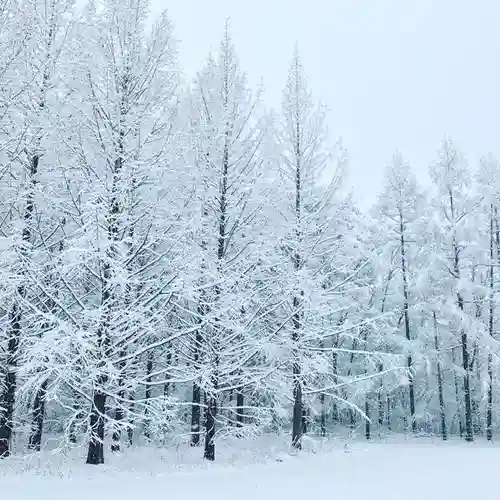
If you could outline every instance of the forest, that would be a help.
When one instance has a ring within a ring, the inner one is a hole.
[[[292,450],[300,451],[305,435],[325,437],[343,431],[367,437],[396,434],[492,440],[500,429],[499,411],[500,217],[500,164],[487,150],[478,165],[469,165],[464,151],[447,136],[436,148],[435,159],[429,167],[430,184],[421,183],[400,151],[387,160],[383,188],[370,210],[360,209],[345,182],[349,169],[349,153],[340,141],[341,131],[327,129],[329,111],[310,87],[299,46],[290,48],[289,76],[284,75],[281,109],[269,109],[263,85],[251,88],[232,41],[230,22],[221,24],[221,41],[192,80],[183,74],[174,27],[166,12],[151,19],[149,0],[89,0],[83,7],[67,0],[0,0],[0,457],[23,456],[50,447],[61,451],[82,446],[87,464],[103,464],[109,455],[139,443],[158,448],[186,441],[209,461],[215,461],[217,444],[230,437],[248,441],[264,434],[288,434]]]

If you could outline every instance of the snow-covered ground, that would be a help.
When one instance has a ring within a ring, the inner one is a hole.
[[[108,464],[98,467],[84,466],[80,455],[63,457],[55,455],[34,456],[22,459],[14,457],[0,463],[0,490],[2,499],[23,500],[148,500],[173,499],[222,500],[226,499],[249,500],[263,499],[306,500],[317,498],[352,500],[454,500],[499,499],[497,477],[500,461],[500,447],[481,441],[471,444],[452,441],[445,443],[423,439],[404,440],[394,439],[369,443],[355,441],[350,443],[339,439],[326,442],[309,443],[306,450],[297,456],[289,456],[284,440],[268,438],[249,443],[221,443],[217,464],[208,464],[199,458],[200,450],[191,450],[183,446],[166,451],[141,448],[128,450],[124,453],[113,457],[109,454]]]

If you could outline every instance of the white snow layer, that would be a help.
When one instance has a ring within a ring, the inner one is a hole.
[[[133,449],[117,456],[110,457],[107,464],[99,467],[87,466],[81,463],[81,456],[64,460],[46,466],[47,456],[18,461],[15,457],[0,463],[0,484],[1,500],[154,500],[158,499],[249,500],[265,499],[306,500],[313,498],[352,500],[466,500],[499,498],[496,472],[500,461],[500,447],[482,442],[467,444],[456,441],[446,443],[413,440],[404,442],[354,443],[348,444],[338,441],[315,452],[309,448],[295,457],[284,453],[283,448],[254,444],[253,452],[221,445],[220,462],[208,465],[198,458],[200,450],[155,451],[148,449]]]

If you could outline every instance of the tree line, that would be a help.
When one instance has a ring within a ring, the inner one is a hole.
[[[148,0],[102,0],[78,9],[71,0],[0,0],[0,453],[0,457],[40,450],[47,439],[68,447],[85,444],[88,464],[103,464],[106,445],[114,453],[135,442],[166,446],[175,439],[202,446],[205,459],[215,460],[216,443],[229,434],[243,438],[264,432],[291,432],[292,447],[300,450],[305,432],[326,436],[341,427],[363,428],[366,437],[391,431],[463,436],[468,442],[483,434],[490,440],[498,428],[495,397],[498,387],[497,320],[500,249],[498,162],[489,154],[474,171],[450,138],[444,140],[430,169],[432,185],[425,191],[400,153],[395,154],[386,169],[383,189],[369,213],[360,211],[342,182],[347,163],[342,144],[328,136],[328,110],[313,98],[297,48],[293,54],[279,112],[265,108],[263,88],[251,89],[240,65],[227,24],[219,47],[190,82],[182,76],[172,24],[165,12],[152,20]]]

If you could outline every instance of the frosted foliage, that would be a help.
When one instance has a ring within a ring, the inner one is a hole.
[[[219,456],[219,442],[248,442],[272,434],[286,437],[294,452],[307,449],[309,438],[362,433],[367,439],[401,432],[467,439],[498,434],[498,338],[500,238],[498,207],[500,200],[499,162],[487,153],[475,169],[449,137],[443,140],[429,169],[431,186],[422,186],[401,151],[389,158],[382,189],[370,212],[359,210],[343,179],[349,168],[338,130],[327,130],[329,110],[318,101],[308,83],[306,66],[296,46],[285,81],[280,109],[268,110],[264,85],[251,87],[227,21],[220,42],[190,81],[182,72],[174,26],[165,12],[154,16],[148,1],[0,0],[0,457],[27,457],[46,448],[57,458],[84,449],[88,464],[101,464],[143,444],[147,450],[190,446],[190,454],[212,460]]]

